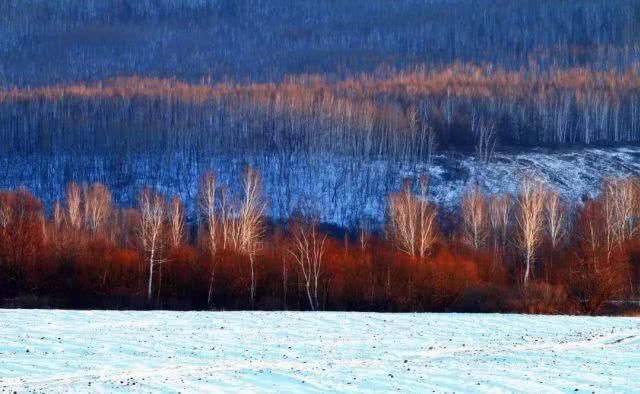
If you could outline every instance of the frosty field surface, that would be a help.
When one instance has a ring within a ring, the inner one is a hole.
[[[391,392],[521,392],[542,393],[565,392],[640,392],[640,319],[630,318],[451,314],[304,313],[234,312],[148,312],[30,310],[0,310],[0,392],[239,392]]]

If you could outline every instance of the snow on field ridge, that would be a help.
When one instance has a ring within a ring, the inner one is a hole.
[[[296,313],[271,312],[180,312],[1,310],[0,318],[0,391],[5,392],[174,392],[391,392],[523,392],[542,393],[565,392],[632,392],[640,390],[640,320],[632,318],[457,314]]]

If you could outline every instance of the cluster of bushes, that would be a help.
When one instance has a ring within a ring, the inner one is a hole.
[[[142,190],[139,203],[135,208],[118,208],[112,205],[110,192],[102,184],[69,185],[65,199],[46,210],[37,199],[24,190],[0,192],[0,295],[5,305],[27,305],[34,296],[41,306],[73,307],[211,309],[285,309],[403,311],[515,311],[537,313],[597,313],[606,310],[607,303],[634,300],[640,283],[640,183],[632,178],[607,180],[599,197],[573,205],[535,179],[526,178],[518,195],[485,196],[472,186],[461,200],[458,212],[444,211],[426,198],[426,180],[390,195],[385,229],[339,229],[320,224],[311,211],[303,209],[288,222],[273,222],[264,216],[265,205],[258,174],[249,168],[244,175],[240,194],[229,193],[212,174],[204,174],[198,196],[199,215],[197,221],[187,221],[179,197],[168,200],[154,189]]]

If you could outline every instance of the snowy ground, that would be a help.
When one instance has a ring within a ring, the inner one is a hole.
[[[640,319],[629,318],[446,314],[297,313],[237,312],[152,312],[0,310],[0,392],[110,392],[117,391],[248,392],[362,392],[523,392],[542,393],[565,392],[631,392],[640,390]]]

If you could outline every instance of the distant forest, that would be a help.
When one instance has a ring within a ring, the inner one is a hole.
[[[404,69],[418,65],[445,66],[454,63],[488,64],[509,70],[545,70],[551,68],[586,67],[596,70],[626,70],[639,59],[640,5],[636,0],[393,0],[342,1],[232,0],[68,0],[52,1],[30,0],[3,0],[0,7],[0,86],[38,86],[61,83],[87,82],[120,76],[141,75],[149,77],[176,78],[191,82],[228,79],[237,81],[276,82],[288,75],[304,73],[326,74],[342,78],[353,73],[372,72],[382,66]]]
[[[429,156],[437,149],[457,148],[476,153],[482,161],[489,161],[496,146],[537,146],[560,147],[587,145],[607,145],[640,142],[640,75],[637,70],[597,72],[584,69],[550,70],[544,73],[516,72],[457,65],[435,71],[415,70],[375,76],[364,75],[333,82],[319,76],[299,76],[274,84],[190,84],[168,79],[123,78],[86,85],[71,85],[0,91],[0,137],[5,142],[0,151],[27,154],[54,154],[69,153],[102,154],[114,149],[121,154],[180,152],[193,155],[222,153],[255,154],[330,153],[370,159],[379,158],[409,161],[429,161]]]

